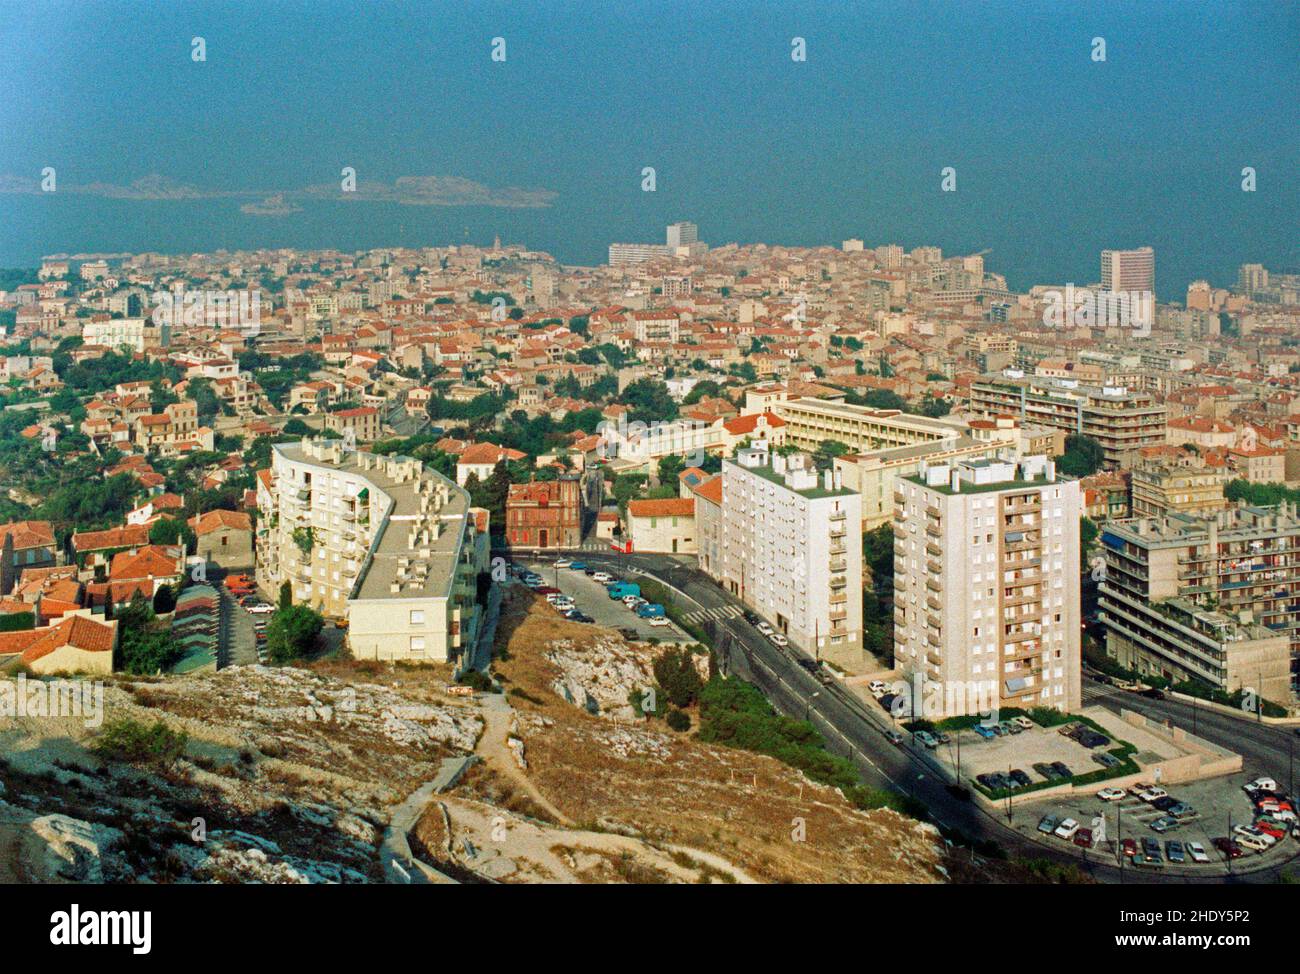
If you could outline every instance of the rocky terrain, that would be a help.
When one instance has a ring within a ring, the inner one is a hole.
[[[377,849],[392,806],[433,775],[443,757],[471,752],[484,724],[476,710],[439,693],[442,682],[422,673],[412,680],[402,673],[381,684],[359,669],[322,672],[298,668],[239,667],[201,676],[147,680],[118,678],[105,689],[105,724],[122,718],[150,724],[158,720],[190,737],[181,758],[167,767],[139,766],[99,758],[89,747],[100,732],[77,718],[24,718],[0,721],[0,881],[104,881],[357,882],[383,880]]]

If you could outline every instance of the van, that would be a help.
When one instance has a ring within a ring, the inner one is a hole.
[[[607,591],[609,598],[621,600],[627,596],[640,596],[640,589],[638,584],[627,582],[617,582],[608,586]]]

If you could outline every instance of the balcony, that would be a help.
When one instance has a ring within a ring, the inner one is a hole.
[[[942,582],[937,579],[931,578],[927,578],[926,583],[926,587],[930,590],[937,593],[942,593],[943,589]]]
[[[905,592],[907,588],[907,582],[905,579],[895,576],[893,580],[893,586],[896,592]]]
[[[925,658],[927,662],[937,667],[942,666],[943,659],[941,655],[931,651],[926,651]]]
[[[833,622],[846,620],[847,616],[847,609],[832,609],[828,614],[829,619]]]
[[[926,567],[928,571],[937,574],[942,574],[943,568],[941,563],[933,559],[927,559]]]
[[[927,524],[926,530],[926,534],[931,537],[938,539],[942,539],[942,532],[940,528],[933,524]]]
[[[941,556],[943,553],[943,549],[938,545],[928,541],[925,549],[928,555]]]
[[[833,573],[841,573],[845,571],[847,567],[847,562],[843,559],[832,559],[828,566],[829,571]],[[896,559],[895,564],[896,570],[898,567],[898,562]]]
[[[925,603],[928,608],[937,611],[942,610],[943,606],[940,600],[931,595],[932,596],[927,596]]]
[[[841,510],[842,511],[834,511],[829,514],[828,519],[833,524],[837,522],[844,522],[846,519],[846,512]]]

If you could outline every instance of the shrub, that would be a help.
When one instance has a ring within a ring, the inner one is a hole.
[[[668,727],[673,730],[679,732],[684,732],[689,730],[691,726],[690,716],[680,709],[673,708],[668,713],[666,720]]]
[[[180,757],[188,741],[188,735],[183,731],[173,731],[160,720],[149,726],[128,718],[111,721],[92,745],[92,750],[103,759],[119,761],[135,765],[168,767]]]

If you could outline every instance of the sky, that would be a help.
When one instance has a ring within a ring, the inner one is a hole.
[[[339,248],[518,242],[578,265],[602,262],[612,241],[662,242],[665,223],[692,219],[707,243],[836,244],[847,237],[966,253],[987,249],[986,264],[1014,286],[1094,282],[1103,247],[1155,246],[1159,297],[1176,300],[1196,277],[1226,287],[1243,261],[1300,271],[1300,2],[892,2],[884,3],[477,2],[39,3],[0,0],[0,266],[32,266],[46,253],[150,251],[177,252],[262,247]],[[358,192],[340,191],[343,167],[355,169]],[[956,169],[956,192],[941,191],[941,169]],[[55,169],[55,193],[39,189],[45,167]],[[807,61],[791,59],[794,37],[805,38]],[[644,167],[655,168],[656,191],[642,191]],[[1242,192],[1244,167],[1255,169],[1256,191]],[[1092,60],[1095,37],[1105,38],[1105,62]],[[204,38],[206,61],[192,59],[194,37]],[[505,39],[505,61],[491,59],[496,37]]]

